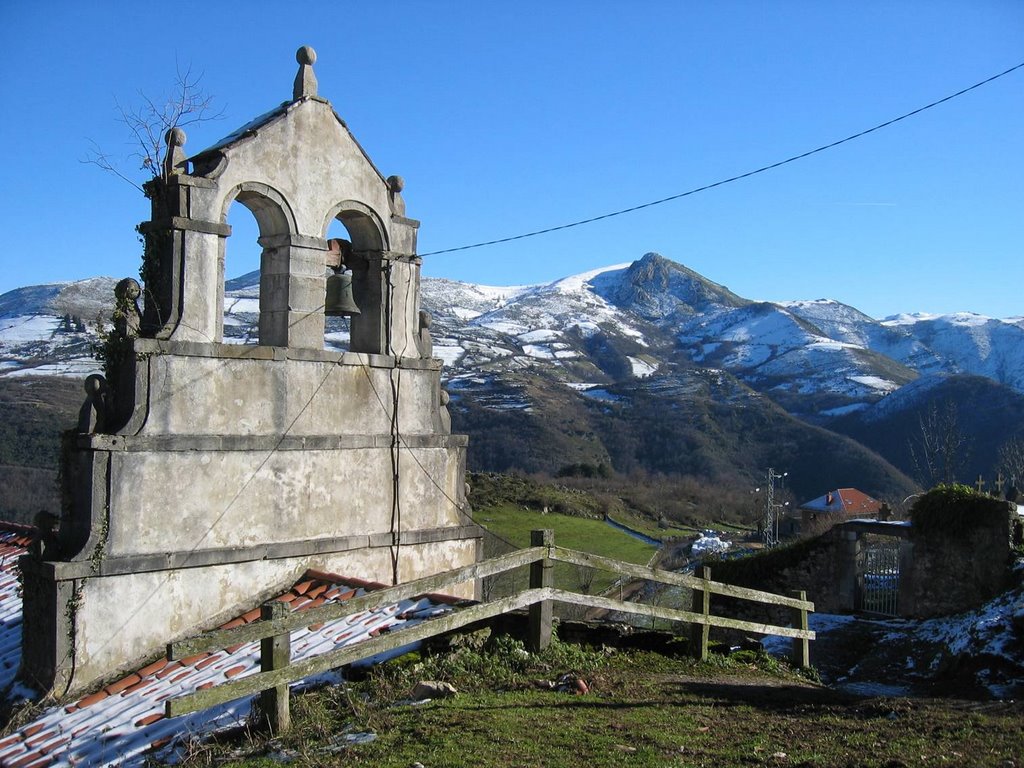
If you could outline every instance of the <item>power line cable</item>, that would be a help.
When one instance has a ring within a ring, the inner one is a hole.
[[[1024,67],[1024,61],[1012,67],[961,90],[902,115],[836,141],[768,165],[674,195],[604,214],[564,224],[528,232],[512,236],[419,254],[422,257],[451,253],[506,243],[577,227],[663,204],[757,175],[780,167],[828,150],[875,132],[940,105],[990,83]]]

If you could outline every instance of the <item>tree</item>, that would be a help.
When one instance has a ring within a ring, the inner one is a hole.
[[[997,471],[1003,476],[1004,480],[1014,485],[1019,489],[1020,484],[1024,482],[1024,438],[1018,436],[1009,439],[999,448],[997,460]]]
[[[121,170],[121,162],[129,160],[139,163],[139,170],[145,171],[152,179],[166,176],[165,159],[168,133],[173,129],[223,118],[223,111],[215,110],[212,97],[201,89],[201,75],[195,75],[189,66],[183,71],[178,69],[174,85],[165,99],[154,99],[142,92],[138,93],[139,103],[127,106],[115,100],[118,119],[127,129],[131,151],[123,158],[117,158],[92,141],[93,148],[83,161],[97,166],[143,191],[143,184],[136,182],[128,173]]]
[[[957,404],[950,399],[940,403],[934,400],[918,415],[919,431],[909,439],[909,451],[916,475],[924,487],[930,488],[940,484],[953,484],[969,458],[970,452],[970,441],[960,427]]]

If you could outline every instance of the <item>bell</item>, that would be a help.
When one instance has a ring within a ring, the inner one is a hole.
[[[326,285],[325,314],[329,316],[351,316],[360,314],[360,308],[356,305],[353,295],[351,273],[342,273],[338,272],[331,275],[327,278]]]

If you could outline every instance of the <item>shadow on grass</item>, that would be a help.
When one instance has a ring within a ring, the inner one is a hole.
[[[478,711],[525,709],[554,709],[567,707],[583,710],[623,710],[650,707],[738,707],[755,708],[772,713],[799,716],[819,716],[826,710],[863,704],[858,709],[865,713],[886,717],[893,711],[892,707],[874,705],[875,700],[844,693],[818,686],[799,685],[668,680],[662,684],[659,695],[632,700],[617,698],[602,698],[598,695],[574,696],[553,693],[548,700],[512,701],[496,704],[462,704],[455,702],[447,703],[445,708]]]

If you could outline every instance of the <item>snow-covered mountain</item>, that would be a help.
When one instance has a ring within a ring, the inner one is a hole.
[[[496,287],[432,278],[422,279],[422,307],[433,314],[434,354],[444,360],[455,419],[474,419],[476,425],[501,413],[544,414],[548,421],[567,421],[558,427],[560,451],[607,459],[608,447],[581,447],[596,430],[590,421],[594,407],[606,413],[630,403],[677,413],[690,401],[751,409],[780,408],[807,422],[822,425],[856,412],[877,414],[881,404],[908,407],[933,390],[928,383],[935,376],[972,373],[1024,394],[1024,319],[1002,320],[962,314],[937,317],[907,314],[878,321],[845,304],[827,299],[773,303],[751,301],[658,254],[650,253],[632,263],[603,268],[540,285]],[[115,279],[97,278],[79,282],[21,288],[0,296],[0,378],[38,374],[80,376],[99,367],[92,355],[100,314],[109,314]],[[225,341],[253,344],[258,321],[259,274],[251,273],[227,282],[225,296]],[[331,318],[324,341],[328,347],[344,349],[349,340],[346,322]],[[489,450],[485,439],[473,437],[479,451]],[[564,433],[582,435],[575,442]],[[547,423],[537,429],[556,430]]]
[[[927,373],[969,373],[989,378],[1024,393],[1024,318],[1001,320],[965,313],[941,316],[905,314],[878,321],[838,301],[752,302],[657,254],[650,253],[635,262],[598,269],[542,285],[495,287],[427,277],[422,280],[422,304],[434,316],[434,353],[445,361],[451,381],[504,372],[544,369],[578,392],[625,379],[641,379],[680,364],[724,370],[798,414],[821,417],[867,405]],[[0,295],[0,376],[34,373],[78,374],[93,366],[90,346],[103,316],[109,314],[115,279],[96,278],[83,281],[22,288]],[[236,343],[254,342],[258,312],[259,274],[254,272],[227,282],[225,334]],[[342,348],[348,341],[343,322],[331,321],[326,344]]]

